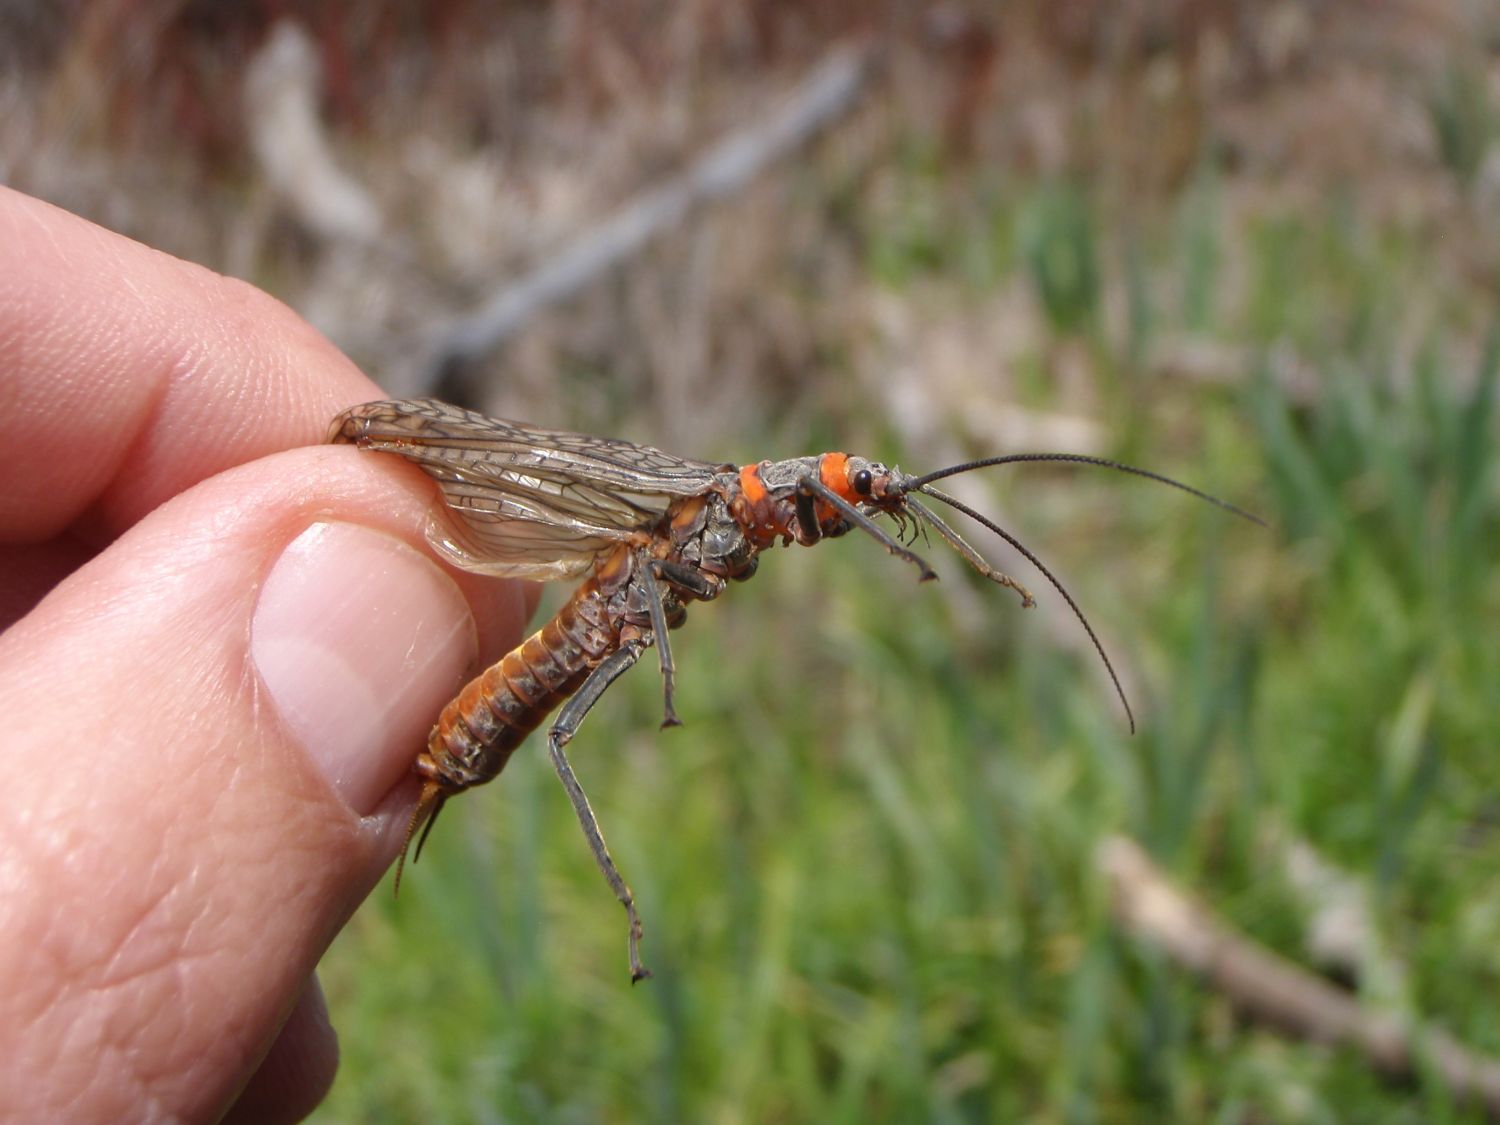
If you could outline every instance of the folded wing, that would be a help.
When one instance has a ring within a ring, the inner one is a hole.
[[[463,569],[492,575],[550,580],[587,572],[597,556],[619,543],[655,526],[675,498],[703,493],[730,466],[681,458],[652,447],[492,418],[430,399],[371,402],[346,410],[335,419],[328,440],[403,455],[439,482],[450,519],[435,513],[427,537],[441,553]]]

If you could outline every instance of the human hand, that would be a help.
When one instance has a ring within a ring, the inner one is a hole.
[[[338,1050],[312,970],[325,947],[397,853],[415,791],[406,777],[433,718],[470,670],[515,642],[531,609],[527,587],[447,571],[420,544],[433,486],[411,466],[320,443],[336,411],[382,393],[290,310],[256,290],[141,246],[0,187],[0,901],[0,1118],[35,1120],[213,1119],[296,1120],[315,1107],[331,1082]]]

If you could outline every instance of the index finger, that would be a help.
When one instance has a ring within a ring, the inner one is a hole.
[[[0,404],[0,542],[46,541],[88,515],[89,537],[108,541],[168,498],[215,473],[279,450],[319,442],[337,409],[380,396],[379,389],[329,343],[283,305],[255,288],[133,242],[40,201],[0,186]]]

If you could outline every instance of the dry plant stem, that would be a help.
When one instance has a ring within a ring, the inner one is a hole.
[[[1168,957],[1197,973],[1247,1015],[1309,1040],[1358,1047],[1380,1073],[1408,1080],[1424,1069],[1437,1073],[1459,1100],[1479,1103],[1491,1117],[1500,1119],[1500,1061],[1479,1055],[1440,1029],[1410,1025],[1395,1017],[1367,1010],[1350,994],[1233,930],[1174,886],[1137,843],[1122,837],[1111,837],[1101,845],[1096,862],[1110,880],[1116,917],[1130,933],[1160,948]]]
[[[766,167],[790,155],[813,136],[846,112],[864,91],[872,68],[868,50],[845,46],[832,52],[771,116],[724,138],[679,176],[640,195],[612,215],[592,227],[535,270],[494,293],[477,312],[454,323],[443,336],[420,378],[419,391],[430,394],[440,384],[462,380],[461,367],[496,349],[549,306],[574,295],[614,267],[638,253],[651,239],[679,225],[694,207],[738,193]]]
[[[384,224],[378,207],[365,187],[340,168],[319,111],[323,78],[311,33],[293,19],[280,20],[245,69],[245,122],[252,152],[257,158],[262,176],[295,219],[318,238],[336,243],[368,245],[380,237]]]

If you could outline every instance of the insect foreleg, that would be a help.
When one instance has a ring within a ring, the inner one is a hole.
[[[549,756],[572,804],[596,863],[628,915],[628,952],[632,983],[651,976],[651,972],[640,961],[638,951],[642,928],[632,894],[611,857],[590,804],[568,761],[563,748],[573,737],[586,714],[613,682],[636,662],[646,646],[644,642],[636,641],[623,646],[598,665],[564,706],[548,734]]]
[[[797,481],[796,503],[800,514],[804,496],[808,498],[806,502],[811,508],[811,498],[816,497],[833,507],[851,524],[868,533],[884,546],[889,553],[918,567],[921,581],[934,580],[937,576],[920,556],[904,546],[857,508],[841,497],[815,476],[805,475]]]
[[[799,487],[794,496],[794,503],[801,535],[800,540],[804,545],[811,545],[821,540],[822,536],[821,526],[817,518],[814,501],[814,492],[801,489],[799,481]]]
[[[642,553],[638,558],[638,572],[645,595],[655,643],[658,650],[663,688],[664,716],[661,727],[665,728],[680,725],[680,721],[675,712],[674,700],[675,688],[675,665],[668,637],[668,628],[660,589],[653,576],[654,562]]]
[[[955,531],[931,510],[909,497],[906,502],[909,510],[917,519],[918,526],[929,525],[979,573],[999,585],[1013,589],[1021,597],[1023,608],[1033,608],[1036,604],[1034,598],[1027,588],[1014,578],[990,565],[984,558]]]

